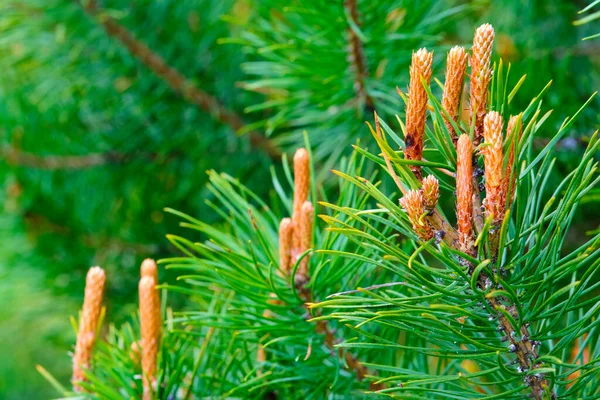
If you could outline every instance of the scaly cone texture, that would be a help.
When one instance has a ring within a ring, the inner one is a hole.
[[[156,263],[153,259],[145,259],[141,265],[140,272],[141,278],[145,277],[149,277],[153,279],[157,286],[159,281],[158,278],[158,269]],[[158,307],[155,308],[156,315],[156,319],[160,324],[161,319],[160,298],[160,294],[159,290],[156,290],[156,294],[158,301]]]
[[[406,108],[406,117],[405,158],[409,160],[421,160],[422,156],[428,97],[426,90],[422,83],[422,79],[429,85],[432,73],[432,64],[433,54],[423,48],[412,54],[412,60],[410,68],[410,76],[408,96],[408,100]],[[419,180],[421,177],[421,169],[418,165],[410,167]]]
[[[424,209],[428,212],[432,211],[436,206],[440,196],[439,189],[439,181],[432,174],[423,179],[422,188]]]
[[[73,358],[73,370],[72,381],[74,390],[78,392],[82,390],[78,383],[85,380],[84,368],[86,369],[90,367],[91,355],[95,342],[98,325],[102,307],[103,292],[106,278],[104,270],[99,267],[93,267],[87,272],[84,300],[79,327],[75,351]]]
[[[303,148],[297,150],[294,156],[294,195],[292,221],[293,232],[292,237],[292,245],[291,260],[292,266],[296,261],[300,253],[301,235],[300,228],[301,208],[305,201],[307,201],[310,183],[310,177],[309,156],[307,150]]]
[[[474,38],[472,50],[472,54],[470,58],[471,69],[470,84],[470,118],[469,123],[475,120],[475,129],[474,144],[478,146],[482,139],[484,119],[486,114],[488,89],[492,76],[492,71],[490,64],[493,43],[495,35],[493,27],[489,24],[482,24],[476,31]]]
[[[471,253],[473,245],[473,201],[472,203],[473,189],[472,179],[473,173],[473,148],[469,135],[463,134],[459,138],[457,144],[457,159],[456,182],[456,188],[457,204],[456,209],[458,230],[459,234],[459,245],[462,252]]]
[[[416,234],[423,240],[429,240],[433,238],[433,229],[424,217],[425,211],[423,200],[423,196],[421,192],[416,190],[409,190],[404,197],[400,199],[400,205],[404,208],[408,215],[408,217]]]
[[[156,287],[157,283],[153,277],[149,276],[143,276],[139,283],[140,318],[142,335],[142,360],[143,382],[143,400],[151,400],[153,397],[153,386],[156,380],[157,357],[160,340],[161,328],[160,312],[158,312],[160,305],[158,290]]]
[[[514,198],[514,194],[516,185],[516,175],[514,172],[514,163],[515,155],[522,133],[522,126],[520,122],[521,114],[510,117],[507,128],[507,138],[512,138],[513,141],[510,147],[507,163],[502,185],[502,210],[506,212],[507,204],[510,206]],[[514,130],[518,128],[518,132]]]
[[[492,216],[495,225],[499,225],[504,213],[502,209],[502,189],[503,177],[502,170],[503,164],[502,135],[503,121],[500,114],[492,111],[485,116],[484,123],[484,137],[486,146],[483,150],[485,173],[485,185],[486,191],[485,208],[487,217]]]
[[[459,111],[460,100],[463,87],[467,64],[468,56],[464,48],[459,46],[455,46],[447,53],[446,76],[442,101],[442,106],[450,117],[452,121],[457,122]],[[457,135],[449,119],[444,115],[444,121],[454,143],[457,139]]]
[[[283,218],[280,223],[279,230],[279,241],[280,263],[280,272],[284,274],[288,274],[291,267],[290,262],[290,258],[292,242],[292,237],[293,231],[292,220],[289,218]]]

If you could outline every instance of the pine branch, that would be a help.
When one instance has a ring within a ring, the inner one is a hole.
[[[48,233],[81,240],[86,247],[94,249],[102,249],[101,251],[106,252],[110,251],[121,252],[127,249],[133,250],[135,253],[148,255],[155,254],[159,251],[159,246],[153,244],[128,242],[114,237],[110,237],[95,233],[83,234],[79,234],[69,227],[61,225],[50,220],[44,216],[28,212],[24,216],[29,231],[35,234],[43,234]]]
[[[362,40],[357,34],[353,27],[349,26],[347,30],[349,44],[348,47],[348,58],[350,62],[351,68],[355,74],[354,87],[358,100],[358,104],[363,104],[369,113],[373,111],[375,106],[373,99],[367,92],[365,80],[367,79],[369,74],[367,61],[364,52]],[[357,0],[344,0],[344,7],[353,24],[360,29],[361,22],[357,2]]]
[[[230,127],[236,132],[246,126],[241,116],[221,103],[217,98],[197,87],[179,71],[170,65],[159,55],[138,39],[123,26],[118,23],[115,19],[101,12],[94,2],[83,4],[78,2],[85,11],[102,25],[107,34],[122,44],[134,58],[138,60],[158,77],[167,83],[171,89],[196,106],[209,114],[218,121]],[[261,150],[274,160],[280,160],[282,152],[270,139],[255,131],[250,131],[249,136],[251,146]]]
[[[45,170],[76,170],[93,168],[106,165],[123,164],[131,161],[135,159],[139,159],[147,161],[153,161],[160,156],[156,153],[141,153],[129,154],[113,151],[101,153],[94,153],[83,155],[60,156],[54,155],[41,156],[28,152],[21,151],[13,146],[3,146],[0,150],[0,155],[9,165],[26,167]],[[172,158],[178,155],[172,154],[167,158]]]

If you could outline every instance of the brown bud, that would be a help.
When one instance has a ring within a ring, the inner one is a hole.
[[[157,283],[151,276],[143,276],[139,283],[139,292],[140,318],[142,338],[141,342],[142,350],[143,391],[143,400],[149,400],[153,398],[153,386],[156,380],[157,359],[160,342],[161,328],[162,324],[158,310],[160,306],[158,291],[156,287]]]
[[[421,160],[422,156],[428,97],[421,80],[422,78],[428,86],[429,85],[432,73],[432,63],[433,53],[429,52],[423,48],[412,54],[412,60],[410,68],[410,78],[408,96],[408,100],[406,108],[406,117],[405,158],[409,160]],[[421,170],[419,166],[410,167],[418,178],[421,179]]]
[[[423,179],[422,186],[423,200],[424,206],[426,211],[432,211],[436,206],[440,195],[439,190],[439,183],[437,179],[432,174]]]
[[[77,384],[85,380],[84,368],[90,368],[90,362],[93,348],[95,343],[97,330],[102,307],[103,292],[106,278],[104,270],[99,267],[93,267],[87,272],[84,301],[79,326],[75,351],[73,358],[73,369],[72,382],[75,391],[81,391],[81,387]]]
[[[292,221],[290,218],[283,218],[280,223],[279,230],[279,247],[280,271],[284,274],[288,274],[290,270],[291,266],[291,257],[292,235],[293,234]]]
[[[483,24],[476,30],[473,43],[472,52],[470,59],[471,68],[470,85],[470,122],[475,118],[475,144],[477,145],[481,142],[481,138],[483,131],[484,118],[486,114],[488,89],[492,76],[492,71],[490,64],[493,43],[495,35],[493,27],[489,24]]]
[[[457,219],[460,247],[463,252],[470,252],[473,245],[473,204],[472,200],[473,192],[473,186],[472,182],[473,172],[473,147],[470,139],[467,134],[462,134],[459,138],[457,144],[457,168],[456,175]]]
[[[486,146],[483,150],[485,171],[486,198],[485,203],[486,212],[487,216],[493,216],[494,224],[499,224],[503,216],[501,197],[503,176],[502,171],[503,163],[502,136],[503,122],[500,114],[492,111],[485,116],[484,123],[484,137]]]
[[[443,92],[442,105],[452,120],[456,123],[458,118],[461,93],[463,88],[464,80],[467,64],[468,56],[464,48],[459,46],[454,46],[448,53],[446,67],[446,78]],[[445,123],[450,134],[455,142],[457,135],[450,121],[444,116]]]
[[[425,218],[425,210],[422,195],[420,191],[410,190],[400,200],[401,205],[407,213],[415,233],[423,240],[430,240],[433,236],[433,230],[431,226]]]

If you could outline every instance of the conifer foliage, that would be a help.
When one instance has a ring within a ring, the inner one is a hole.
[[[190,236],[168,235],[168,239],[183,255],[161,261],[159,265],[179,273],[178,285],[162,284],[163,293],[179,292],[189,296],[189,306],[179,311],[159,306],[157,265],[145,261],[139,286],[141,327],[111,328],[107,340],[100,341],[77,386],[100,398],[119,398],[126,395],[160,399],[205,397],[242,398],[358,398],[381,395],[397,398],[491,398],[512,399],[597,398],[600,394],[599,270],[600,234],[591,237],[577,249],[568,249],[565,242],[577,205],[599,181],[595,156],[600,146],[597,134],[592,135],[578,165],[554,188],[547,184],[554,172],[553,146],[564,136],[577,116],[566,119],[542,151],[534,151],[533,140],[550,114],[541,110],[546,86],[525,110],[513,110],[511,103],[522,83],[508,88],[509,67],[491,61],[494,29],[487,23],[476,30],[471,53],[457,46],[447,54],[446,82],[439,102],[431,76],[437,55],[423,48],[413,53],[407,96],[405,124],[399,117],[400,135],[374,112],[373,136],[376,152],[358,143],[353,154],[339,163],[337,197],[333,199],[315,184],[316,169],[308,136],[290,164],[283,155],[283,173],[272,172],[274,194],[268,204],[232,176],[209,171],[209,187],[214,199],[206,203],[227,222],[219,227],[171,209]]]

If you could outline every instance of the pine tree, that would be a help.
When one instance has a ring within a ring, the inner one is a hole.
[[[595,132],[577,166],[553,187],[555,147],[594,96],[562,124],[546,146],[534,152],[534,139],[551,114],[542,110],[542,99],[549,85],[523,109],[513,109],[521,83],[509,88],[509,68],[490,60],[492,27],[486,24],[476,31],[470,62],[469,88],[476,79],[476,91],[458,105],[438,100],[430,84],[431,53],[423,48],[413,54],[407,100],[406,123],[398,119],[402,136],[375,113],[372,131],[377,151],[359,145],[338,171],[339,195],[333,201],[316,184],[311,143],[305,134],[305,148],[297,150],[291,171],[284,155],[283,176],[273,172],[274,197],[267,203],[230,175],[209,172],[209,189],[215,198],[207,204],[227,222],[220,228],[171,209],[200,240],[170,234],[169,239],[184,256],[161,261],[168,269],[181,271],[178,285],[160,285],[167,292],[181,292],[189,296],[190,306],[181,312],[170,311],[157,363],[156,385],[152,389],[158,398],[189,398],[193,395],[256,398],[359,398],[375,392],[393,397],[452,398],[596,398],[600,393],[597,385],[600,336],[598,332],[600,232],[594,234],[576,249],[568,250],[565,241],[579,203],[599,182],[596,157],[600,144]],[[103,399],[142,394],[139,359],[132,350],[141,333],[127,326],[120,330],[112,329],[108,341],[101,343],[82,386]],[[451,61],[447,66],[446,83],[463,79]],[[141,309],[143,330],[145,314],[155,316],[158,300],[150,310]],[[140,301],[145,279],[158,280],[141,274]],[[471,110],[459,119],[454,110]]]

